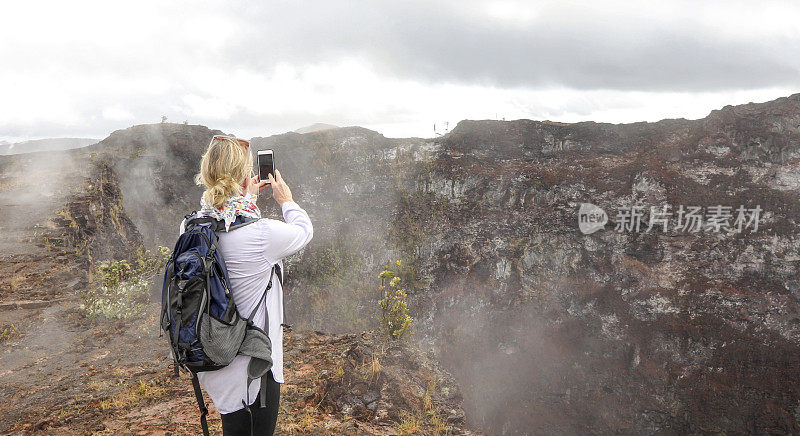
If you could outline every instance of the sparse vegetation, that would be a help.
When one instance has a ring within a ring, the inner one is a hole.
[[[417,434],[422,432],[438,436],[447,436],[452,434],[452,430],[437,410],[437,408],[432,399],[432,395],[436,389],[437,385],[435,380],[431,379],[428,383],[425,392],[421,398],[421,408],[413,411],[402,411],[400,415],[400,420],[396,424],[397,431],[401,434]]]
[[[2,322],[4,323],[0,323],[0,344],[3,344],[12,340],[19,337],[20,333],[13,323]]]
[[[418,433],[422,430],[422,426],[420,422],[417,417],[406,411],[401,411],[401,420],[397,427],[398,432],[403,435],[409,435]]]
[[[339,380],[337,379],[342,379],[345,373],[343,366],[339,365],[336,370],[333,374],[333,378]]]
[[[286,421],[278,420],[279,428],[289,434],[306,434],[315,431],[320,431],[324,426],[326,418],[326,414],[321,411],[318,406],[308,405],[302,408],[293,410],[282,407],[283,411],[288,414]]]
[[[423,407],[433,434],[438,436],[441,435],[449,435],[452,433],[446,422],[441,416],[432,400],[432,393],[436,390],[437,386],[435,379],[431,379],[428,383],[426,391],[423,397]]]
[[[166,388],[160,385],[158,379],[147,382],[140,380],[128,386],[117,394],[105,399],[101,400],[98,405],[101,410],[116,409],[127,409],[141,406],[143,402],[149,399],[157,399],[163,397],[167,392]]]
[[[439,227],[442,221],[447,219],[446,212],[451,206],[447,198],[425,190],[409,190],[402,186],[398,180],[396,205],[397,211],[392,221],[389,238],[400,250],[403,261],[395,270],[395,275],[401,277],[405,287],[412,295],[425,287],[419,282],[420,278],[419,269],[423,256],[421,251],[425,241],[429,241],[431,237],[431,229]]]
[[[24,274],[16,273],[15,272],[12,276],[11,281],[11,287],[12,291],[17,291],[21,289],[22,287],[21,285],[25,282],[26,278]]]
[[[90,286],[82,294],[83,303],[81,307],[89,318],[96,319],[99,315],[108,318],[129,318],[138,314],[142,309],[148,298],[149,282],[153,274],[163,267],[170,253],[169,248],[161,246],[156,254],[139,247],[133,265],[125,259],[112,262],[102,262],[95,271],[95,286]]]
[[[379,377],[383,367],[379,360],[378,356],[373,355],[372,359],[366,362],[362,365],[360,369],[360,373],[364,380],[369,381],[373,381]]]
[[[414,323],[414,319],[408,315],[407,296],[405,289],[399,287],[401,280],[400,276],[396,276],[394,271],[389,270],[387,265],[379,275],[381,282],[380,289],[385,292],[384,298],[379,300],[380,314],[380,325],[382,330],[392,339],[399,339],[408,333],[411,333],[411,327]],[[397,267],[402,267],[402,261],[398,259],[395,263]]]

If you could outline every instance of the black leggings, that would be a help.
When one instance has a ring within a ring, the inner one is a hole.
[[[252,423],[253,435],[267,435],[272,436],[275,431],[279,407],[280,393],[280,384],[274,380],[271,369],[268,373],[266,400],[267,403],[265,408],[261,408],[259,399],[260,393],[256,395],[253,404],[249,405],[250,412],[245,408],[226,414],[221,414],[223,435],[226,436],[249,436],[251,433],[251,418],[250,414],[252,414]]]

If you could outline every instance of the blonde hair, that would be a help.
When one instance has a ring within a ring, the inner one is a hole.
[[[252,177],[253,158],[249,148],[243,146],[234,139],[228,138],[213,138],[202,158],[200,165],[200,173],[195,176],[195,182],[199,185],[204,185],[206,189],[203,194],[204,202],[219,208],[229,196],[242,194],[242,184],[246,177]]]

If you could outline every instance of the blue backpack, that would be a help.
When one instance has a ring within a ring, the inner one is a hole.
[[[253,324],[254,316],[272,286],[273,277],[277,274],[278,280],[282,280],[280,268],[276,263],[271,270],[269,281],[259,302],[247,318],[240,317],[231,294],[230,283],[224,260],[218,248],[218,232],[226,232],[224,222],[210,217],[198,217],[196,211],[185,217],[184,225],[185,231],[180,236],[166,265],[162,288],[162,310],[160,322],[161,328],[168,336],[174,362],[174,369],[176,377],[180,367],[191,373],[195,393],[201,413],[201,423],[204,435],[209,436],[206,418],[207,412],[197,376],[198,372],[217,370],[226,366],[239,354],[247,355],[252,357],[247,373],[247,387],[254,379],[261,378],[261,408],[266,406],[266,373],[272,368],[271,343],[268,334],[268,315],[263,329]],[[259,219],[237,217],[228,231],[248,225]],[[249,411],[249,397],[243,406]]]

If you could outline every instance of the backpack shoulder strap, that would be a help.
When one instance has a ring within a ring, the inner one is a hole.
[[[199,211],[194,211],[184,216],[184,230],[188,230],[190,227],[201,224],[209,223],[211,224],[210,228],[215,232],[226,232],[225,228],[224,221],[216,219],[212,217],[197,217]],[[231,231],[258,221],[261,218],[250,218],[242,217],[241,222],[231,225],[227,231]]]
[[[225,224],[223,220],[219,220],[212,217],[196,217],[195,213],[186,216],[186,222],[185,226],[187,230],[190,226],[202,224],[210,223],[210,228],[215,232],[226,232],[225,228]],[[227,232],[249,225],[259,220],[261,218],[255,218],[251,219],[245,219],[239,223],[231,225]]]
[[[209,217],[199,217],[193,216],[190,218],[186,218],[185,225],[187,229],[192,226],[198,225],[206,223],[212,223],[212,230],[216,230],[214,227],[217,220],[213,218]]]
[[[215,220],[209,217],[197,217],[199,211],[194,211],[184,216],[184,222],[183,220],[184,226],[184,230],[188,230],[192,227],[198,225],[206,223],[212,223],[212,227]]]
[[[266,301],[265,299],[268,292],[272,287],[272,282],[275,272],[277,264],[271,268],[269,280],[267,285],[258,302],[250,314],[248,318],[248,324],[251,324],[259,307],[260,307],[263,302],[265,306],[265,326],[264,330],[268,335],[268,312],[266,306]]]
[[[243,219],[243,222],[238,224],[231,225],[228,231],[230,231],[249,225],[261,219],[259,218],[254,218],[250,219]],[[221,223],[221,229],[217,231],[225,231],[224,228],[224,224],[221,220],[217,223]]]
[[[285,311],[285,304],[282,298],[281,305],[283,322],[279,325],[287,331],[292,331],[292,325],[288,323]],[[277,262],[274,266],[278,280],[281,285],[282,293],[284,290],[284,286],[282,278],[282,273],[281,266]]]

